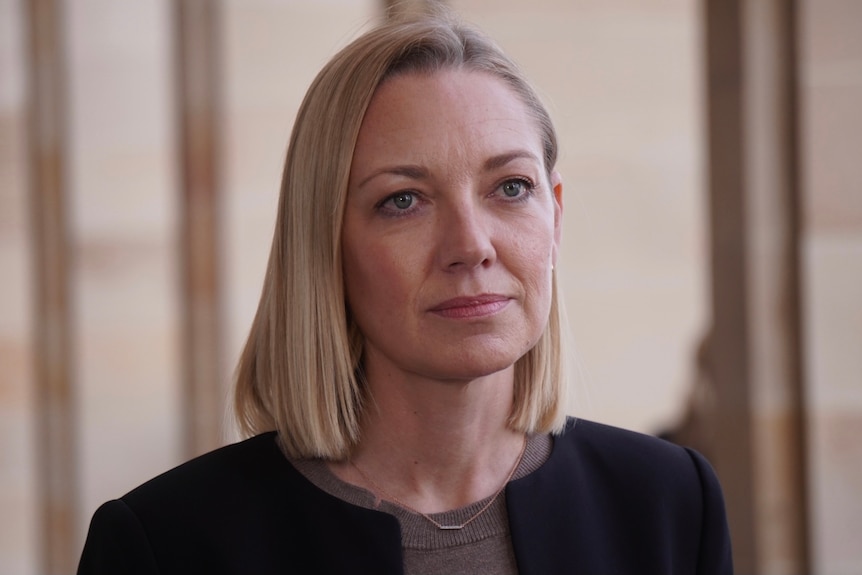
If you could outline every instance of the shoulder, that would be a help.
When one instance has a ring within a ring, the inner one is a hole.
[[[703,458],[693,451],[654,436],[582,419],[570,418],[563,433],[555,438],[555,450],[559,450],[561,455],[578,458],[582,464],[591,463],[609,471],[613,470],[648,473],[653,472],[663,475],[670,475],[685,471],[695,471],[692,457]]]
[[[207,572],[218,573],[217,562],[234,558],[233,549],[246,550],[265,535],[254,518],[278,501],[278,490],[272,482],[290,480],[292,467],[281,454],[274,434],[269,433],[227,446],[193,459],[146,482],[120,498],[103,504],[93,516],[79,566],[78,574],[179,572],[190,573]]]
[[[586,420],[571,418],[561,435],[555,438],[554,450],[549,461],[551,472],[576,478],[580,483],[589,485],[592,493],[605,493],[610,497],[622,498],[630,504],[641,506],[669,506],[678,510],[699,508],[706,497],[721,496],[718,481],[709,463],[695,451],[652,436]]]
[[[398,519],[380,512],[353,506],[322,491],[304,478],[281,452],[274,433],[268,433],[202,455],[147,482],[118,499],[104,504],[93,516],[78,571],[79,575],[127,573],[208,573],[290,573],[299,566],[318,565],[320,573],[351,573],[360,556],[376,565],[358,572],[388,572],[392,563],[400,558]],[[328,553],[333,546],[348,550],[344,555]]]
[[[510,524],[517,552],[544,567],[539,572],[561,572],[575,556],[585,572],[646,573],[679,572],[722,575],[732,572],[729,539],[721,491],[714,473],[707,462],[697,453],[655,437],[585,420],[570,419],[563,433],[554,437],[554,446],[549,458],[541,468],[512,484],[508,492]],[[573,549],[571,553],[561,553],[560,548]]]
[[[327,496],[319,491],[296,470],[282,453],[275,433],[266,433],[199,456],[144,483],[120,498],[126,517],[135,517],[158,552],[159,545],[165,545],[162,555],[174,550],[173,542],[183,539],[195,546],[211,546],[214,542],[251,544],[252,540],[265,541],[271,532],[281,537],[293,535],[297,525],[285,519],[307,514],[310,508],[327,509]]]
[[[269,513],[272,509],[279,509],[284,513],[292,512],[300,505],[316,496],[315,489],[299,474],[282,453],[275,433],[265,433],[199,456],[148,481],[121,497],[120,501],[153,538],[176,532],[190,531],[215,540],[239,530],[254,531],[268,522],[278,520]]]
[[[556,438],[562,449],[573,449],[586,453],[590,453],[594,451],[607,454],[609,449],[629,455],[634,456],[636,460],[649,456],[668,457],[673,458],[680,457],[680,452],[682,448],[665,440],[650,435],[579,418],[569,418],[563,432]]]
[[[279,448],[275,433],[266,433],[220,448],[190,460],[144,483],[123,496],[122,500],[134,508],[157,500],[161,506],[174,500],[178,503],[213,497],[221,497],[224,493],[255,486],[262,487],[260,483],[275,475],[289,476],[293,470]]]

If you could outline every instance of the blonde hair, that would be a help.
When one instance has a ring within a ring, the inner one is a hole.
[[[500,78],[521,98],[537,122],[543,141],[545,167],[549,175],[557,159],[557,140],[549,115],[516,65],[487,37],[443,12],[384,24],[353,41],[327,63],[312,83],[297,114],[286,157],[274,236],[260,302],[237,368],[234,406],[241,430],[248,435],[277,429],[282,449],[292,457],[346,458],[359,440],[363,395],[361,368],[363,339],[345,307],[340,243],[341,226],[354,147],[367,106],[380,83],[398,74],[428,73],[452,67],[485,72]],[[554,274],[549,322],[537,344],[515,363],[514,407],[507,424],[514,430],[524,432],[557,432],[565,425],[566,382],[563,371],[561,311]]]

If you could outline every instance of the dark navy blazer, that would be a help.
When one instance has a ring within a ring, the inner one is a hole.
[[[79,575],[281,574],[300,573],[398,574],[403,572],[399,522],[394,516],[348,504],[322,491],[302,476],[281,454],[274,433],[267,433],[198,457],[142,485],[120,499],[103,504],[94,515],[78,570]],[[726,575],[732,573],[730,543],[721,490],[712,468],[698,453],[655,438],[583,420],[570,419],[564,434],[555,438],[551,456],[540,469],[507,485],[506,498],[513,546],[520,575],[580,574],[585,575]]]

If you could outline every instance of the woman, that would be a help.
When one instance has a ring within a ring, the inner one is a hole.
[[[248,440],[195,459],[102,506],[94,517],[78,573],[638,573],[731,573],[729,542],[720,489],[711,468],[699,455],[653,438],[566,417],[559,313],[554,272],[560,238],[563,183],[555,170],[556,137],[547,112],[514,64],[481,34],[440,15],[382,25],[350,44],[326,65],[311,86],[298,114],[287,155],[274,239],[262,297],[238,370],[235,407]]]

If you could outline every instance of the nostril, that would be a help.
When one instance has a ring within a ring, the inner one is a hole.
[[[495,258],[495,252],[493,246],[490,242],[485,242],[478,244],[455,246],[449,247],[449,253],[444,255],[445,266],[450,270],[469,269],[473,269],[483,267],[489,267],[493,262]]]
[[[496,257],[494,244],[485,220],[480,210],[468,200],[440,213],[438,233],[440,262],[445,269],[453,271],[464,269],[474,269],[491,265]]]

